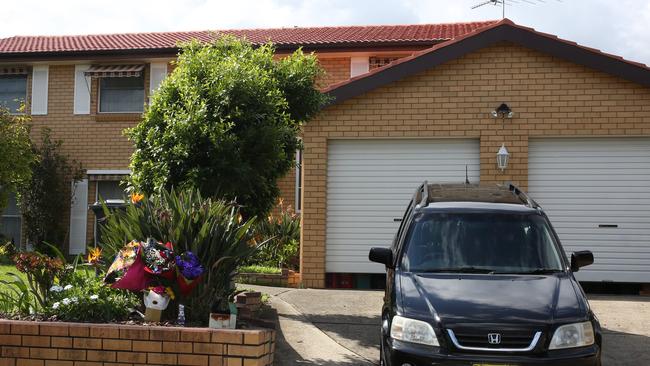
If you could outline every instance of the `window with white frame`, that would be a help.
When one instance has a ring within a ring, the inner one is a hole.
[[[99,113],[136,113],[143,112],[145,99],[145,85],[143,75],[136,77],[103,77],[99,78]]]
[[[19,246],[21,241],[22,227],[22,218],[20,210],[17,204],[16,196],[13,194],[9,194],[8,204],[2,212],[0,216],[0,239],[11,241],[14,245]]]
[[[302,150],[298,149],[296,152],[296,177],[295,202],[296,212],[300,212],[302,208],[302,189],[303,185],[302,178],[302,167],[303,163],[302,154]]]
[[[22,104],[25,103],[27,96],[27,75],[0,75],[0,108],[6,108],[11,113],[18,113]]]

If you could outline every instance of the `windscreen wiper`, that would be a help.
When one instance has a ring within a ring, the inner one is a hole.
[[[435,268],[419,271],[417,272],[432,273],[484,273],[489,274],[494,273],[494,269],[487,268],[468,266],[460,267],[439,268]]]
[[[515,271],[499,272],[495,272],[495,274],[549,274],[562,272],[562,270],[560,269],[548,268],[535,268],[537,269],[526,271]]]

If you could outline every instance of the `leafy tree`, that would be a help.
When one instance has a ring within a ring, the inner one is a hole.
[[[248,42],[225,36],[207,44],[194,41],[183,45],[176,67],[154,95],[141,123],[126,132],[137,148],[131,159],[132,174],[130,183],[135,190],[150,194],[159,189],[196,187],[205,195],[238,202],[243,207],[242,212],[248,216],[265,214],[272,208],[279,194],[277,179],[285,175],[294,165],[294,154],[299,145],[298,135],[301,125],[316,113],[325,101],[325,96],[315,88],[315,81],[322,72],[314,55],[306,55],[299,50],[281,59],[274,59],[274,47],[270,44],[254,47]]]
[[[71,195],[70,182],[81,179],[83,172],[80,164],[69,160],[61,151],[62,141],[52,141],[49,129],[45,128],[42,131],[42,137],[40,146],[33,145],[32,152],[39,158],[31,164],[32,175],[28,183],[22,186],[20,190],[20,205],[25,225],[25,237],[39,250],[50,252],[49,246],[43,244],[47,242],[59,245],[63,243],[66,237],[67,231],[60,214],[68,211]]]
[[[5,208],[7,201],[7,194],[10,192],[16,192],[31,179],[31,164],[37,160],[31,148],[31,143],[29,137],[29,117],[20,115],[16,116],[11,114],[5,108],[0,108],[0,213]]]

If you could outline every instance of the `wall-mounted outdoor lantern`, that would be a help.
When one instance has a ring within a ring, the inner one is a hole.
[[[505,146],[505,144],[502,144],[496,156],[497,156],[497,165],[499,169],[503,172],[507,167],[510,154]]]
[[[504,103],[503,103],[490,113],[493,118],[496,118],[509,119],[513,118],[514,114],[514,113],[508,105]]]

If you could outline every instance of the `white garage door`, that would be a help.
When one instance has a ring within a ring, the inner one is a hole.
[[[580,271],[576,276],[582,281],[650,282],[650,138],[604,138],[599,139],[565,139],[531,140],[529,147],[529,193],[546,211],[561,239],[567,254],[580,250],[592,250],[595,257],[595,264]]]
[[[399,225],[394,219],[401,218],[415,190],[425,179],[431,182],[465,182],[465,166],[467,165],[470,181],[474,183],[479,182],[479,141],[450,139],[424,140],[393,139],[389,140],[333,140],[329,142],[328,151],[326,257],[326,271],[342,273],[380,273],[384,271],[383,266],[368,262],[368,250],[374,246],[389,247]]]

